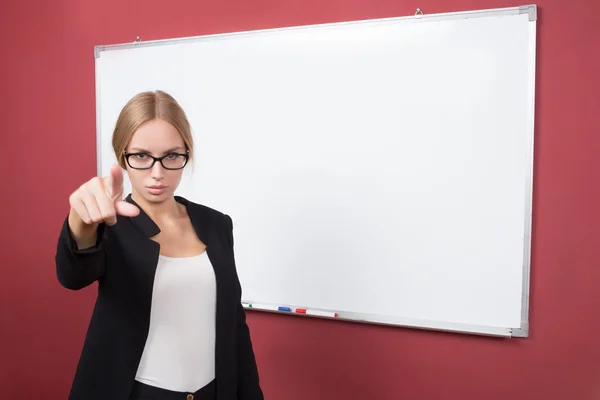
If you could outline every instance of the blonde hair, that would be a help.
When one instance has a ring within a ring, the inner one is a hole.
[[[170,95],[163,91],[158,90],[156,91],[149,91],[140,93],[130,99],[120,112],[113,134],[112,141],[112,146],[120,166],[125,169],[125,150],[136,130],[144,123],[156,119],[161,119],[169,123],[175,127],[181,136],[189,153],[190,160],[193,160],[193,139],[189,122],[184,111],[177,101]]]

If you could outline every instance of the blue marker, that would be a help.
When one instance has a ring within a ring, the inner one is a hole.
[[[282,306],[278,307],[279,312],[280,311],[291,312],[291,308],[287,307],[280,307]]]

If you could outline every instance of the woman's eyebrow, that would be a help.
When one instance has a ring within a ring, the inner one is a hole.
[[[184,148],[180,146],[176,146],[176,147],[171,148],[165,151],[164,150],[164,154],[173,152],[178,151],[183,151],[184,149]]]
[[[132,147],[130,150],[130,151],[135,152],[150,153],[149,151],[138,147]]]
[[[166,150],[161,153],[165,154],[170,153],[178,150],[182,152],[184,148],[180,146],[177,146]],[[137,152],[146,153],[150,154],[151,152],[145,149],[138,147],[132,147],[131,150],[133,152]]]

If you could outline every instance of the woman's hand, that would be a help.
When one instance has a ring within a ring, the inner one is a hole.
[[[72,234],[80,249],[90,247],[95,244],[98,225],[103,222],[110,226],[117,223],[117,215],[132,217],[139,214],[139,209],[134,205],[122,200],[123,192],[123,172],[118,165],[113,165],[108,176],[102,178],[94,177],[70,195],[69,201],[71,206],[68,223]]]

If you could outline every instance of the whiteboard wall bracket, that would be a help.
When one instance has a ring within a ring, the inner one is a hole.
[[[529,337],[529,325],[527,321],[522,322],[522,323],[520,328],[513,328],[511,332],[511,336],[515,338],[525,338]]]
[[[526,6],[521,6],[519,9],[519,13],[522,14],[527,13],[529,17],[529,22],[537,21],[537,6],[535,5],[524,5]]]
[[[100,53],[105,50],[107,46],[102,45],[98,45],[94,47],[94,56],[96,59],[100,57]],[[142,41],[140,37],[141,36],[136,36],[136,37],[133,43],[131,44],[134,45],[134,46],[141,43]]]
[[[415,13],[415,17],[416,16],[424,15],[422,10],[419,8],[417,8]]]

